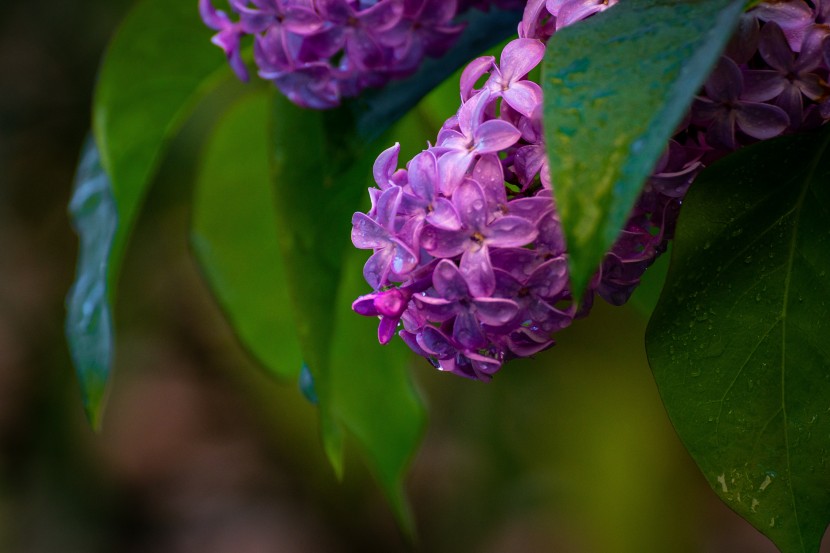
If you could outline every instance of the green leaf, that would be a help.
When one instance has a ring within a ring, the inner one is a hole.
[[[270,182],[268,138],[269,95],[260,93],[246,97],[230,109],[218,125],[205,149],[194,198],[191,243],[205,276],[241,343],[273,375],[285,378],[296,378],[299,374],[302,362],[293,319],[275,221],[275,197]]]
[[[93,105],[93,125],[103,164],[112,181],[112,190],[118,209],[118,223],[110,261],[109,275],[115,276],[128,233],[167,141],[203,95],[225,75],[229,74],[224,57],[210,42],[211,31],[205,27],[192,0],[144,0],[137,4],[121,25],[110,44],[103,61]]]
[[[88,418],[96,428],[100,425],[102,400],[112,361],[113,339],[111,305],[117,276],[128,235],[165,144],[200,96],[205,93],[225,65],[224,56],[209,44],[210,33],[200,21],[196,7],[191,0],[143,0],[131,11],[113,38],[103,61],[93,107],[93,126],[101,162],[110,178],[96,177],[94,201],[101,202],[94,215],[85,216],[85,201],[92,201],[82,181],[90,177],[91,157],[82,160],[72,210],[81,239],[81,250],[76,281],[68,299],[66,327],[73,360],[80,379]]]
[[[66,305],[67,312],[65,329],[71,357],[78,374],[84,403],[90,423],[97,431],[101,423],[101,407],[105,394],[107,380],[113,356],[113,332],[112,317],[107,294],[107,263],[110,252],[109,247],[115,233],[117,216],[109,179],[101,165],[99,152],[91,135],[86,142],[76,174],[73,193],[69,208],[72,221],[81,241],[75,281],[68,295]]]
[[[570,275],[574,292],[579,298],[604,255],[617,238],[640,191],[671,136],[725,46],[744,6],[742,0],[627,0],[590,19],[558,31],[549,42],[543,63],[544,123],[552,180],[569,250]]]
[[[761,143],[734,154],[702,172],[689,192],[681,213],[668,281],[647,331],[647,352],[663,401],[679,435],[718,495],[787,553],[816,553],[830,514],[830,291],[830,126],[818,133],[801,134]]]
[[[337,318],[334,339],[332,345],[330,384],[332,391],[331,408],[335,415],[356,439],[363,453],[368,457],[406,535],[414,536],[414,527],[403,487],[407,469],[423,433],[425,422],[425,411],[418,395],[413,387],[408,367],[412,354],[402,340],[396,339],[386,346],[379,345],[377,339],[377,319],[359,316],[350,309],[351,304],[358,296],[367,292],[361,269],[366,259],[366,252],[353,249],[347,258],[336,307]]]
[[[367,202],[366,188],[372,182],[371,167],[380,149],[380,142],[367,143],[356,138],[352,115],[347,108],[325,112],[302,110],[278,95],[274,101],[273,132],[273,180],[277,195],[277,222],[298,333],[304,357],[312,374],[319,405],[325,450],[337,473],[342,475],[344,428],[355,436],[376,472],[405,529],[412,529],[402,491],[402,479],[407,465],[419,441],[424,419],[423,410],[410,382],[400,347],[382,347],[377,342],[376,320],[365,319],[351,312],[350,304],[359,294],[367,292],[360,269],[367,255],[353,248],[350,241],[351,216]]]
[[[327,455],[338,473],[342,473],[342,433],[330,413],[329,406],[333,392],[330,379],[331,345],[335,329],[337,293],[346,256],[351,246],[349,241],[351,216],[361,204],[370,176],[373,148],[368,148],[352,135],[348,112],[342,109],[323,112],[306,110],[296,107],[280,95],[275,95],[272,122],[272,181],[276,189],[277,223],[301,350],[313,376],[321,406],[321,422]]]

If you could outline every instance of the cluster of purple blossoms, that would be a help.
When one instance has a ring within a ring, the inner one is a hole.
[[[663,252],[672,237],[680,203],[692,181],[706,164],[752,142],[820,125],[830,117],[830,88],[826,82],[830,65],[830,0],[763,3],[743,15],[732,41],[657,164],[616,243],[606,255],[590,286],[583,305],[575,305],[569,288],[565,244],[554,201],[555,183],[551,183],[542,131],[542,89],[527,76],[543,59],[546,42],[556,30],[613,6],[616,0],[530,0],[518,29],[520,37],[506,45],[498,62],[490,55],[469,63],[460,80],[461,106],[456,115],[446,121],[435,143],[398,169],[398,144],[380,154],[375,164],[370,212],[353,215],[352,241],[357,248],[374,250],[364,268],[364,278],[375,291],[354,301],[353,308],[358,314],[379,317],[378,341],[386,344],[396,333],[415,351],[441,370],[486,381],[510,358],[530,356],[553,345],[553,334],[589,310],[595,294],[615,305],[625,304],[648,266]]]
[[[211,40],[224,51],[232,68],[241,79],[248,81],[248,72],[241,54],[241,40],[247,35],[253,35],[253,53],[259,76],[274,83],[292,102],[303,107],[325,109],[339,105],[342,97],[356,96],[366,87],[380,87],[390,80],[412,74],[420,65],[425,56],[439,57],[449,49],[463,30],[463,26],[455,22],[456,15],[471,7],[486,9],[491,5],[508,8],[518,8],[524,3],[517,0],[227,0],[233,16],[215,8],[211,0],[199,0],[200,13],[206,25],[217,32]]]

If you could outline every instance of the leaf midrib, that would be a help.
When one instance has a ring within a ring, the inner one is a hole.
[[[787,484],[794,516],[802,551],[806,553],[803,534],[796,505],[796,500],[792,484],[789,431],[786,398],[786,367],[787,307],[789,303],[790,287],[796,248],[799,232],[799,225],[807,193],[811,188],[819,162],[824,156],[830,142],[830,136],[824,141],[805,174],[804,185],[792,211],[795,215],[787,262],[787,269],[785,277],[784,288],[780,318],[782,324],[781,337],[781,397],[787,476]]]

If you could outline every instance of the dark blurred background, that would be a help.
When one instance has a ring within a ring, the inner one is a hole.
[[[196,270],[186,244],[192,174],[202,134],[186,126],[164,162],[131,243],[119,287],[117,370],[102,434],[94,435],[87,426],[63,336],[64,298],[73,278],[77,244],[66,214],[75,163],[90,120],[89,108],[96,69],[105,43],[128,7],[128,0],[42,1],[0,3],[0,553],[145,553],[391,552],[408,550],[371,475],[351,448],[343,483],[336,481],[318,442],[316,410],[301,397],[296,386],[272,383],[241,351]],[[645,359],[642,342],[647,316],[634,307],[614,308],[599,304],[590,318],[561,333],[558,346],[532,361],[509,364],[492,384],[483,385],[440,374],[414,359],[413,372],[431,412],[429,429],[408,483],[420,534],[416,549],[431,552],[728,553],[775,552],[770,543],[718,502],[680,445],[664,414]],[[455,109],[438,94],[423,105],[438,123]]]

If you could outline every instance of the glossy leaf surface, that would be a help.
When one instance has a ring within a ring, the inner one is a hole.
[[[193,3],[187,0],[145,0],[136,5],[124,21],[110,44],[101,68],[93,109],[93,126],[100,162],[109,177],[97,176],[94,198],[101,204],[96,213],[107,215],[86,216],[76,210],[85,200],[87,186],[76,185],[75,206],[71,207],[81,239],[81,249],[76,280],[69,298],[66,325],[73,361],[81,381],[87,415],[95,427],[100,426],[101,404],[113,357],[112,301],[115,283],[129,232],[166,141],[224,64],[223,57],[205,46],[211,33],[203,27]],[[79,184],[88,173],[86,157],[79,169]],[[94,319],[89,319],[89,309],[93,309]]]
[[[664,402],[679,435],[715,491],[735,510],[776,543],[783,553],[816,553],[830,515],[830,244],[830,126],[819,133],[808,133],[761,143],[734,154],[704,171],[690,190],[681,213],[668,280],[647,332],[648,357]]]
[[[274,192],[270,182],[267,123],[270,108],[268,95],[261,93],[246,98],[234,106],[217,126],[205,150],[194,197],[191,242],[204,274],[234,331],[245,348],[274,376],[292,378],[299,376],[302,361],[296,336],[277,233]]]
[[[80,238],[79,256],[76,272],[76,278],[66,300],[67,311],[65,329],[71,357],[77,373],[88,418],[95,429],[100,429],[101,411],[113,354],[113,332],[112,315],[109,302],[107,270],[111,242],[116,231],[117,215],[109,179],[101,164],[98,150],[91,135],[86,142],[77,171],[69,210],[73,225]]]
[[[187,0],[143,0],[131,11],[114,36],[103,60],[93,106],[93,125],[103,164],[111,178],[113,195],[118,209],[118,224],[110,261],[109,274],[115,276],[128,233],[167,140],[178,127],[195,103],[220,76],[227,73],[224,56],[209,44],[211,32],[203,25],[193,1]]]
[[[568,244],[571,281],[575,293],[580,296],[621,229],[645,181],[728,40],[744,6],[741,0],[626,0],[592,18],[556,32],[548,44],[542,71],[545,131],[553,185]]]

